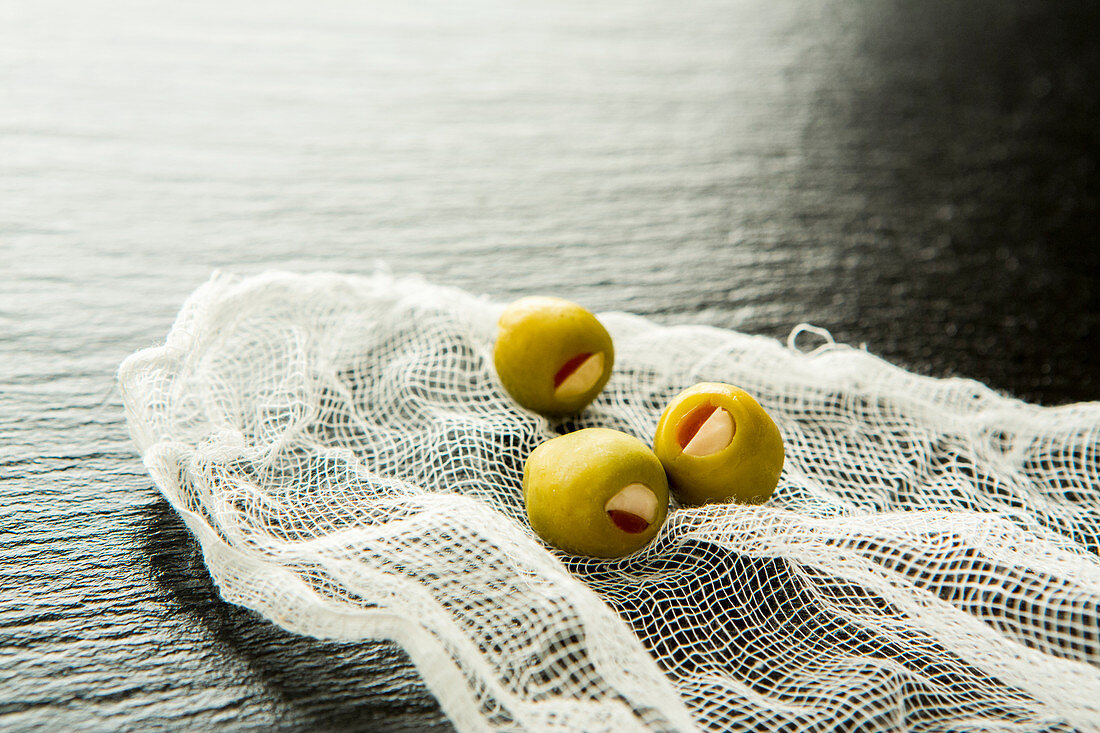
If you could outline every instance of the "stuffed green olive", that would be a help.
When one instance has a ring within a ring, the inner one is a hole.
[[[743,390],[728,384],[708,382],[698,384],[680,393],[668,404],[659,421],[654,440],[654,451],[666,469],[673,492],[684,505],[732,502],[759,504],[767,500],[775,490],[783,467],[784,451],[782,436],[771,418],[753,397]]]
[[[494,365],[505,390],[522,406],[548,416],[566,415],[581,411],[597,397],[610,377],[614,360],[614,350],[610,335],[593,314],[576,304],[559,298],[534,296],[521,299],[508,306],[498,320],[498,331],[494,349]]]
[[[667,516],[669,493],[667,478],[659,460],[643,442],[625,433],[605,428],[589,428],[556,437],[539,445],[529,456],[524,468],[523,494],[532,529],[546,542],[569,553],[604,558],[624,556],[642,548],[656,536]]]

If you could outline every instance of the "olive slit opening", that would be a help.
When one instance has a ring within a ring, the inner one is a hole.
[[[621,530],[630,534],[637,534],[646,530],[652,523],[656,517],[657,511],[657,498],[653,491],[646,485],[639,483],[633,483],[626,486],[608,500],[605,506],[605,510],[613,523]]]
[[[640,517],[629,512],[618,510],[609,510],[608,514],[614,524],[621,530],[629,534],[637,534],[646,530],[650,524]]]
[[[577,354],[569,359],[554,375],[554,396],[559,399],[566,399],[578,396],[585,393],[595,385],[603,374],[604,366],[604,357],[603,352]]]
[[[677,441],[683,453],[692,456],[703,456],[715,453],[729,445],[736,431],[736,425],[731,414],[726,410],[709,403],[697,407],[678,421],[676,432]]]

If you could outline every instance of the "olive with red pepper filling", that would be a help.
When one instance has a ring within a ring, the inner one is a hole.
[[[623,432],[602,428],[588,428],[548,440],[532,451],[524,467],[523,494],[532,529],[548,543],[573,554],[607,558],[627,555],[643,547],[655,537],[667,516],[669,493],[667,478],[659,460],[643,442]]]
[[[775,423],[754,398],[742,389],[723,383],[706,382],[697,384],[679,394],[668,404],[659,421],[654,441],[654,451],[666,469],[673,493],[686,505],[731,502],[758,504],[767,500],[776,489],[784,461],[783,439]]]
[[[610,335],[594,315],[577,304],[555,297],[533,296],[520,299],[507,307],[498,320],[498,332],[494,350],[494,364],[498,375],[507,392],[521,405],[542,414],[556,416],[579,412],[596,398],[610,377],[614,360],[614,351]]]

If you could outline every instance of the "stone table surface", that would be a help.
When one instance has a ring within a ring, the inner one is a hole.
[[[1100,6],[1087,2],[717,2],[708,0],[509,3],[492,0],[355,3],[255,0],[169,2],[0,0],[0,729],[273,729],[446,730],[451,727],[402,651],[386,643],[339,644],[296,637],[219,598],[188,530],[158,494],[128,438],[113,374],[129,352],[161,342],[183,300],[217,268],[247,274],[271,268],[369,273],[379,264],[503,300],[534,292],[553,292],[597,310],[626,309],[666,323],[702,323],[780,338],[805,321],[923,375],[971,377],[1024,400],[1050,405],[1099,399],[1098,213]]]

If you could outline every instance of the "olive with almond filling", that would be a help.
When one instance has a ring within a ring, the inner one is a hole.
[[[575,303],[555,297],[533,296],[518,300],[508,306],[498,320],[498,331],[494,349],[494,366],[505,389],[517,402],[527,408],[549,416],[565,415],[579,412],[596,398],[610,377],[614,359],[614,351],[610,335],[594,315]]]
[[[523,494],[532,529],[547,543],[573,554],[607,558],[627,555],[643,547],[655,537],[667,516],[669,491],[665,472],[659,460],[643,442],[623,432],[602,428],[588,428],[556,437],[541,444],[528,456],[523,475]]]
[[[767,500],[776,489],[784,461],[783,439],[773,420],[754,398],[742,389],[724,383],[706,382],[697,384],[682,392],[669,403],[659,421],[654,440],[654,451],[666,469],[673,493],[686,505],[731,502],[758,504]]]

